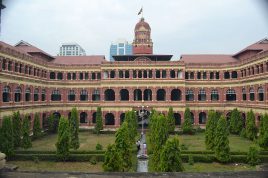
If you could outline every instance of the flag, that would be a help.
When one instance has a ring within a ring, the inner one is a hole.
[[[142,7],[138,13],[139,16],[142,12],[143,10],[143,9]]]

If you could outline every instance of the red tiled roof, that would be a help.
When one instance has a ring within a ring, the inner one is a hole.
[[[253,51],[258,51],[262,52],[263,51],[267,51],[268,49],[268,39],[266,38],[263,39],[245,48],[232,56],[235,56],[233,57],[237,56],[242,53],[246,51],[255,50]]]
[[[91,56],[56,56],[54,60],[50,61],[53,63],[57,64],[74,65],[78,65],[95,64],[102,64],[100,63],[106,61],[105,58],[105,56],[101,55],[93,55]]]
[[[15,48],[19,49],[19,50],[29,54],[34,53],[41,53],[45,55],[49,58],[53,59],[54,57],[40,49],[26,42],[22,41],[19,42],[19,43],[15,45]]]
[[[238,62],[236,61],[238,60],[231,56],[233,55],[227,55],[207,54],[198,54],[196,55],[182,55],[180,59],[186,63],[214,63],[218,64],[225,63]]]

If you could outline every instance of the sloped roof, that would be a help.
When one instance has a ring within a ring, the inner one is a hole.
[[[16,48],[21,51],[25,52],[29,54],[38,53],[40,53],[46,56],[51,59],[54,59],[54,57],[40,49],[30,44],[29,43],[22,40],[16,44],[15,47]]]
[[[232,55],[214,54],[197,54],[195,55],[182,55],[180,59],[186,63],[216,63],[214,64],[228,63],[237,62],[237,59],[233,57],[232,56]]]
[[[53,63],[57,64],[74,65],[78,65],[97,64],[101,64],[101,62],[105,62],[105,56],[103,55],[94,55],[90,56],[56,56],[54,60],[50,61]]]
[[[268,39],[266,38],[263,39],[245,48],[237,53],[233,55],[235,57],[242,53],[246,51],[260,51],[258,52],[267,51],[268,49]]]

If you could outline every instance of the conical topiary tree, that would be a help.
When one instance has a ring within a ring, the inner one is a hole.
[[[180,172],[184,170],[184,166],[183,168],[181,157],[179,143],[179,139],[176,137],[168,139],[163,148],[161,152],[160,159],[160,171],[163,172]]]
[[[253,140],[257,138],[257,128],[255,122],[255,116],[252,110],[251,110],[247,113],[246,128],[246,135],[248,139]]]
[[[74,148],[72,149],[76,150],[78,149],[80,145],[79,140],[79,123],[78,112],[76,108],[73,108],[71,112],[71,116],[69,121],[70,127],[70,148]]]
[[[5,116],[3,119],[2,123],[2,127],[0,131],[1,131],[0,136],[0,148],[2,152],[6,154],[8,160],[12,155],[13,157],[14,151],[14,144],[13,129],[12,122],[10,118],[11,117]]]
[[[118,130],[115,135],[116,136],[115,143],[116,149],[120,155],[121,158],[123,159],[122,164],[123,171],[128,171],[132,166],[132,162],[131,145],[132,145],[130,139],[128,127],[128,122],[125,121]]]
[[[33,132],[33,139],[36,139],[41,137],[42,133],[41,127],[40,124],[40,120],[39,113],[37,113],[34,115],[34,119]]]
[[[131,143],[132,144],[136,143],[135,142],[135,139],[137,135],[137,130],[138,126],[136,114],[134,111],[129,111],[125,113],[125,117],[124,122],[125,122],[129,123],[127,124],[128,126],[129,140]]]
[[[247,163],[251,165],[252,166],[254,166],[258,164],[259,162],[260,164],[259,154],[259,150],[255,147],[257,146],[250,146],[249,150],[247,154]]]
[[[54,122],[55,119],[53,114],[51,114],[48,118],[48,132],[51,133],[56,133]]]
[[[61,116],[58,129],[58,134],[56,146],[56,155],[58,159],[59,160],[64,161],[68,160],[70,152],[69,153],[70,143],[70,133],[69,124],[68,120]]]
[[[32,144],[30,136],[30,121],[27,115],[26,115],[23,120],[22,133],[22,142],[21,144],[22,148],[27,149],[33,146],[32,145]]]
[[[230,121],[230,133],[235,134],[239,134],[241,131],[243,127],[243,123],[241,114],[236,107],[233,111],[232,109]]]
[[[190,110],[188,107],[185,109],[184,116],[184,121],[182,125],[182,127],[183,133],[188,134],[192,134],[193,132],[193,127],[191,121],[191,116],[192,118]]]
[[[213,150],[215,147],[215,134],[218,120],[217,115],[215,111],[210,110],[208,114],[208,121],[206,125],[205,136],[205,140],[206,148],[210,150]]]
[[[260,129],[258,141],[260,147],[264,148],[268,148],[268,114],[265,114],[261,116],[260,125]]]
[[[167,117],[168,129],[169,133],[174,132],[175,126],[175,121],[173,109],[172,107],[169,107],[169,109]]]
[[[111,145],[108,145],[107,150],[104,155],[105,159],[103,165],[103,167],[104,171],[111,172],[119,172],[123,170],[123,160],[119,153],[115,144]]]
[[[215,137],[215,153],[217,160],[223,163],[227,163],[230,159],[230,151],[228,135],[228,129],[226,121],[227,120],[223,117],[225,116],[221,116],[217,124],[216,132]]]
[[[21,142],[22,130],[22,123],[19,111],[18,112],[14,112],[12,116],[13,133],[14,142],[14,146],[15,148],[20,146]]]
[[[99,107],[97,107],[96,119],[95,132],[95,133],[99,135],[101,130],[103,129],[103,125],[102,116],[101,108]]]

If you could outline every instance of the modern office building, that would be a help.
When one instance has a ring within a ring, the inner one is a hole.
[[[150,35],[151,29],[148,23],[142,18],[135,27],[135,36],[133,44],[134,54],[128,55],[116,55],[113,62],[106,61],[104,56],[52,56],[24,41],[13,46],[0,41],[0,120],[7,115],[11,115],[13,111],[18,111],[33,122],[34,114],[38,112],[42,125],[46,127],[47,117],[52,114],[58,117],[63,116],[68,117],[72,107],[77,107],[79,114],[81,126],[90,127],[95,125],[97,107],[102,107],[103,122],[106,128],[118,128],[123,121],[125,112],[133,109],[139,111],[142,107],[148,111],[153,108],[166,115],[169,107],[173,107],[175,120],[178,128],[184,121],[184,112],[186,107],[190,107],[193,125],[204,126],[207,122],[208,111],[212,109],[222,113],[226,118],[230,118],[230,111],[235,108],[240,109],[244,122],[246,118],[246,113],[252,109],[256,115],[256,123],[259,123],[260,115],[268,111],[268,39],[261,40],[249,46],[234,54],[223,55],[219,54],[197,55],[182,55],[178,60],[170,61],[172,55],[161,55],[153,54],[153,47]]]
[[[129,42],[124,39],[120,39],[118,40],[117,41],[117,42],[111,44],[110,47],[110,61],[114,61],[114,60],[113,56],[118,55],[131,55],[132,53],[132,46]]]
[[[85,50],[78,44],[76,43],[64,43],[60,46],[60,50],[58,55],[61,56],[85,56],[86,54]]]

